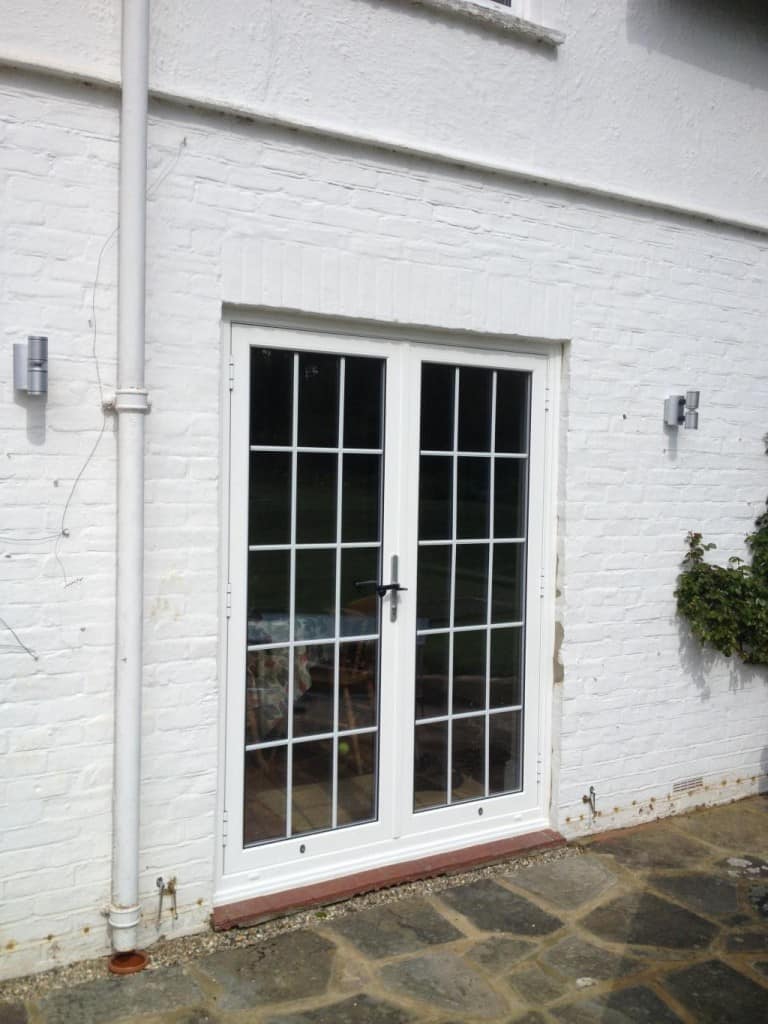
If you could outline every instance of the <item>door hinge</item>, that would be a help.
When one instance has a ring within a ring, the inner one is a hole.
[[[225,601],[226,617],[228,620],[231,616],[232,604],[232,589],[231,582],[227,582],[226,589],[226,597]]]
[[[545,386],[544,393],[544,409],[545,413],[550,411],[550,388]]]
[[[228,837],[228,826],[229,820],[228,815],[228,811],[224,809],[222,817],[222,845],[226,848]]]
[[[536,768],[537,785],[541,785],[543,772],[543,760],[540,754],[537,758],[537,770]]]
[[[542,572],[540,576],[539,593],[540,598],[542,599],[545,597],[546,587],[546,578],[544,573]]]
[[[229,390],[232,391],[234,390],[235,376],[235,367],[234,360],[230,357],[229,364]]]

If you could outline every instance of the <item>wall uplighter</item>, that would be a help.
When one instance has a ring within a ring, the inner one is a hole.
[[[683,426],[687,429],[698,429],[698,411],[700,392],[696,390],[688,390],[685,395],[671,395],[664,402],[664,422],[666,426],[677,428]]]
[[[46,395],[48,388],[48,338],[44,336],[28,336],[27,343],[15,343],[13,347],[14,371],[14,389],[25,392],[32,396]]]

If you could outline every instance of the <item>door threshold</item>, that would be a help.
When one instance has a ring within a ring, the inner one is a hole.
[[[339,902],[365,893],[441,875],[453,874],[509,858],[556,849],[567,845],[564,837],[554,830],[544,829],[524,835],[498,840],[344,876],[339,878],[215,907],[212,916],[213,930],[222,931],[237,927],[248,927],[270,919],[318,906]]]

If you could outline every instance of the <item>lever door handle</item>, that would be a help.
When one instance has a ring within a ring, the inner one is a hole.
[[[397,592],[401,591],[405,591],[409,588],[401,586],[398,582],[393,582],[386,584],[380,584],[376,586],[376,593],[382,599],[389,591],[393,591]]]

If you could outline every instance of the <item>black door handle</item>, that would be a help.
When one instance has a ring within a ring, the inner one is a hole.
[[[406,591],[408,588],[402,586],[396,582],[392,582],[387,584],[380,584],[376,586],[376,592],[379,597],[382,598],[390,591]]]

